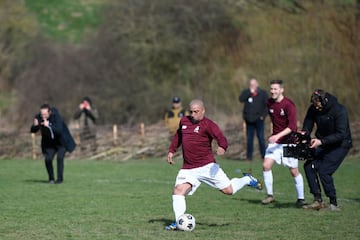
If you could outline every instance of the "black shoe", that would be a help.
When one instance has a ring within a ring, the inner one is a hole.
[[[296,206],[299,207],[304,207],[302,206],[306,205],[306,203],[304,199],[298,199],[296,202]]]
[[[56,180],[55,184],[62,184],[63,182],[63,180]]]

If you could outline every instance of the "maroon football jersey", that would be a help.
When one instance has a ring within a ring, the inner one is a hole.
[[[192,119],[188,116],[184,117],[180,120],[179,128],[173,139],[168,151],[174,153],[179,146],[182,145],[183,157],[183,164],[182,169],[188,169],[195,168],[203,166],[209,163],[216,162],[215,159],[212,148],[212,141],[214,138],[219,146],[226,150],[228,146],[227,140],[216,123],[205,117],[200,121],[195,123],[190,120]]]
[[[286,128],[288,127],[289,128],[293,131],[297,131],[297,118],[296,107],[294,103],[289,99],[285,97],[279,102],[277,102],[270,98],[267,103],[268,107],[269,114],[271,118],[273,125],[272,135],[274,135],[282,131]],[[277,143],[286,144],[288,140],[288,135],[280,139]]]

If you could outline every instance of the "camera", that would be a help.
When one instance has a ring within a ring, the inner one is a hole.
[[[304,132],[293,132],[291,135],[290,139],[291,143],[290,143],[286,146],[283,147],[283,156],[286,157],[291,157],[296,158],[300,160],[313,160],[314,158],[314,153],[315,149],[311,148],[310,147],[310,143],[311,139],[310,135]]]

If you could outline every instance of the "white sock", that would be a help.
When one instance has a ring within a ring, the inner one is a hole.
[[[303,178],[301,174],[298,175],[298,176],[294,178],[294,181],[297,194],[299,200],[300,199],[304,199],[304,187]]]
[[[272,170],[268,171],[263,171],[264,182],[266,189],[268,195],[273,195],[273,177]]]
[[[230,180],[232,187],[233,191],[232,193],[234,196],[234,194],[245,186],[249,184],[251,180],[250,177],[246,176],[245,177],[239,178],[234,178]]]
[[[175,216],[175,221],[183,214],[185,213],[186,209],[186,205],[185,196],[181,195],[172,195],[173,203],[173,209]]]

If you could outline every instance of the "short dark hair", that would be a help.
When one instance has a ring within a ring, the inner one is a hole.
[[[270,85],[273,84],[278,84],[282,86],[283,84],[283,80],[279,79],[274,79],[270,81]]]
[[[44,105],[43,103],[40,107],[40,109],[46,109],[50,110],[50,105],[46,103]]]

